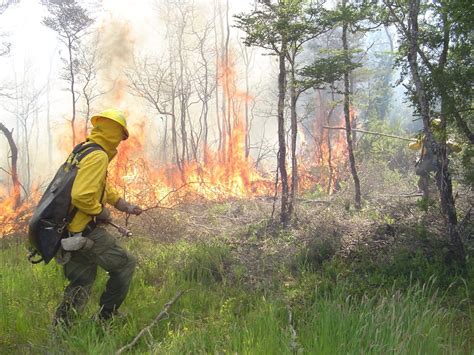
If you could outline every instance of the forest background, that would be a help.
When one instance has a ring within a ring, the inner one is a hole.
[[[248,4],[234,1],[141,1],[132,6],[126,1],[23,1],[2,1],[0,20],[1,40],[0,129],[5,139],[0,140],[0,231],[3,264],[1,346],[20,352],[40,346],[61,351],[115,351],[146,325],[151,315],[178,290],[186,290],[168,321],[138,345],[154,352],[207,351],[243,351],[332,352],[336,351],[465,352],[472,350],[472,218],[472,5],[464,1],[439,2],[403,1],[321,3],[296,0],[262,1]],[[127,307],[132,311],[122,330],[103,328],[82,319],[73,337],[52,338],[46,314],[38,318],[39,333],[25,321],[39,309],[53,310],[63,285],[58,266],[35,267],[28,265],[22,253],[27,221],[40,195],[72,147],[87,136],[90,115],[112,105],[128,113],[131,138],[122,144],[108,178],[126,198],[145,207],[146,213],[138,219],[116,214],[115,219],[135,231],[136,239],[124,241],[139,257],[139,269]],[[418,192],[415,162],[420,154],[407,148],[421,137],[434,154],[435,167],[427,197]],[[42,285],[32,298],[37,310],[25,309],[30,285]],[[449,147],[453,141],[460,149],[455,153]],[[340,342],[327,335],[335,333],[342,337]],[[50,296],[45,305],[41,292]],[[394,317],[383,318],[390,309]]]

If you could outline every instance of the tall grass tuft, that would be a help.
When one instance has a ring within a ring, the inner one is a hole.
[[[371,297],[352,297],[347,295],[348,288],[343,285],[338,285],[331,295],[318,298],[302,316],[303,321],[299,327],[301,345],[308,353],[355,353],[378,354],[384,353],[409,354],[446,354],[467,352],[471,346],[472,328],[472,319],[464,318],[455,310],[443,306],[443,297],[439,296],[431,284],[415,284],[403,292],[393,288],[389,290],[381,290]]]

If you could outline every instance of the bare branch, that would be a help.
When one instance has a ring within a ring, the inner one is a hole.
[[[152,327],[157,323],[164,318],[168,316],[168,312],[171,307],[186,291],[179,291],[170,301],[166,303],[161,311],[151,323],[140,331],[130,343],[117,350],[115,354],[118,355],[123,353],[133,348],[138,341],[144,334],[149,333]]]

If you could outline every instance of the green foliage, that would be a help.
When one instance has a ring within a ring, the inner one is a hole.
[[[321,20],[321,15],[327,11],[321,5],[303,0],[290,1],[280,0],[272,4],[271,1],[258,2],[254,11],[247,14],[240,14],[236,16],[237,26],[247,34],[244,43],[248,46],[256,46],[264,48],[276,53],[279,53],[282,42],[294,47],[300,48],[301,44],[312,38],[325,29],[326,23]]]
[[[47,6],[50,16],[43,19],[43,24],[55,31],[65,44],[72,47],[79,38],[86,28],[90,26],[93,22],[93,21],[88,15],[86,10],[78,4],[76,0],[62,0],[60,1],[52,1],[48,2]]]
[[[351,51],[347,53],[344,51],[338,51],[334,50],[332,51],[322,51],[320,58],[315,59],[311,65],[306,66],[297,73],[302,76],[301,85],[306,88],[316,88],[324,86],[328,83],[333,83],[341,79],[345,72],[350,72],[361,66],[361,63],[351,61],[352,53],[360,52],[357,50]]]
[[[463,174],[463,179],[465,183],[469,185],[474,186],[474,147],[473,145],[470,145],[466,146],[462,154],[462,161],[464,173]]]
[[[472,11],[465,11],[470,7],[465,0],[456,0],[447,2],[440,2],[420,1],[419,12],[417,16],[417,49],[419,53],[417,68],[430,109],[431,114],[439,114],[448,127],[455,127],[473,143],[474,137],[468,124],[472,117],[472,82],[474,75],[472,51],[473,42],[472,29],[473,18]],[[397,62],[402,71],[402,78],[407,77],[410,71],[408,54],[411,36],[407,25],[409,9],[410,4],[415,4],[408,1],[394,2],[390,0],[383,1],[391,10],[388,19],[396,24],[399,30],[400,40],[399,54]],[[409,77],[410,83],[406,87],[416,110],[420,113],[419,101],[420,93],[414,87],[413,78]]]
[[[345,73],[349,73],[362,66],[360,61],[354,60],[355,54],[359,53],[361,49],[355,48],[348,48],[343,51],[341,42],[340,50],[336,50],[328,51],[320,50],[312,64],[306,66],[298,72],[302,77],[301,81],[303,88],[320,87],[329,84],[334,85],[335,82],[341,80]],[[318,13],[317,21],[324,23],[327,30],[336,30],[344,27],[353,33],[362,33],[370,30],[371,28],[367,26],[371,21],[375,22],[378,11],[375,4],[364,1],[362,2],[355,2],[343,1],[333,9]]]
[[[105,285],[107,275],[100,271],[89,306],[69,331],[51,329],[50,321],[65,284],[61,268],[54,264],[32,266],[16,246],[2,243],[0,258],[2,262],[0,310],[0,352],[11,354],[44,353],[72,353],[105,354],[112,353],[128,342],[153,319],[178,290],[188,290],[172,308],[169,317],[151,329],[151,334],[143,337],[134,348],[133,353],[274,353],[291,354],[298,349],[304,353],[383,353],[389,351],[408,353],[468,353],[472,348],[472,318],[469,300],[474,273],[468,273],[465,283],[442,270],[438,257],[416,254],[400,254],[384,264],[381,260],[360,257],[356,263],[348,263],[337,257],[331,257],[333,250],[323,239],[325,232],[314,237],[315,267],[303,267],[297,273],[283,275],[276,289],[253,290],[227,277],[227,264],[236,262],[230,257],[228,248],[219,244],[187,244],[162,245],[136,239],[127,246],[138,257],[139,263],[129,294],[122,308],[129,316],[103,325],[92,320],[100,293]],[[293,347],[287,310],[292,311],[293,325],[297,335]]]
[[[358,140],[356,152],[358,158],[362,161],[372,160],[376,162],[383,162],[391,169],[407,172],[414,170],[416,157],[416,153],[408,149],[408,141],[381,136],[366,134],[362,134],[361,138]],[[401,121],[392,122],[377,120],[368,120],[366,130],[409,138],[409,134],[401,128]]]

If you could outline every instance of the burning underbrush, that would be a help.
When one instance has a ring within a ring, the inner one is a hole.
[[[119,152],[111,164],[108,180],[119,192],[122,197],[141,206],[146,210],[173,208],[185,204],[230,201],[238,199],[253,199],[258,197],[268,199],[275,195],[275,179],[274,172],[267,172],[256,169],[251,158],[245,156],[243,146],[244,125],[240,124],[234,127],[226,142],[225,153],[205,147],[205,159],[184,161],[179,164],[171,164],[161,165],[145,157],[143,126],[139,124],[129,139],[120,145]],[[41,193],[34,193],[19,203],[15,203],[13,198],[6,189],[0,196],[0,236],[25,233],[27,221]],[[323,161],[316,162],[302,158],[299,173],[299,190],[302,192],[314,189],[318,186],[327,186],[327,167]],[[329,174],[329,179],[340,179],[341,175],[333,171]],[[340,164],[340,160],[333,160],[333,166]],[[276,187],[280,189],[279,182]]]
[[[221,124],[218,148],[210,145],[206,142],[196,143],[191,131],[190,142],[182,137],[175,137],[164,142],[162,146],[173,145],[172,151],[164,159],[156,160],[149,157],[151,151],[149,136],[153,126],[149,118],[134,112],[128,112],[130,138],[121,144],[109,170],[108,182],[116,188],[124,199],[141,206],[146,210],[161,208],[171,208],[188,203],[220,202],[238,199],[271,198],[281,189],[280,182],[275,177],[275,169],[268,171],[256,168],[253,159],[246,152],[248,141],[248,129],[243,109],[244,104],[252,100],[248,93],[238,89],[232,64],[221,68],[222,76],[220,84],[228,101],[227,110],[221,117],[215,117]],[[347,149],[342,131],[329,131],[320,124],[314,125],[312,135],[314,142],[300,148],[298,176],[298,190],[300,194],[310,190],[324,191],[329,195],[337,191],[341,182],[347,178]],[[22,234],[26,229],[26,222],[40,195],[36,193],[16,204],[5,190],[0,196],[0,237],[16,233]],[[66,133],[60,134],[57,143],[60,150],[67,156],[71,148],[71,142],[84,139],[87,131],[86,127],[76,127],[75,140]],[[134,107],[128,100],[125,90],[127,82],[122,79],[111,94],[113,105],[117,107]],[[187,123],[182,123],[181,131],[186,129]],[[338,124],[343,122],[341,115]]]

